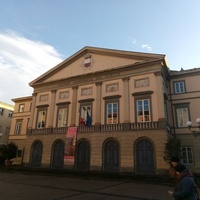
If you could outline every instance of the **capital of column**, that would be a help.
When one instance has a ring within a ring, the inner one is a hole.
[[[52,93],[56,93],[57,90],[55,89],[56,90],[51,90]]]
[[[73,90],[77,90],[78,88],[78,86],[73,86],[72,88]]]
[[[37,93],[32,93],[33,98],[34,97],[37,96]]]
[[[126,78],[122,78],[122,79],[124,82],[128,82],[130,78],[131,77],[124,77]]]
[[[158,72],[154,72],[154,75],[157,76],[161,76],[162,75],[160,71]]]
[[[102,84],[102,82],[96,82],[96,84],[95,82],[96,86],[101,86]]]

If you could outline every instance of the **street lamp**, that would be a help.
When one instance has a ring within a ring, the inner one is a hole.
[[[196,137],[200,136],[200,118],[197,118],[196,121],[198,125],[199,131],[195,130],[191,130],[192,126],[192,122],[190,121],[189,121],[186,123],[189,129],[192,133],[194,137]]]

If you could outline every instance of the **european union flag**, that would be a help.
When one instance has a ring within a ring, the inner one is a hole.
[[[87,113],[86,126],[88,127],[92,126],[92,119],[88,112]]]

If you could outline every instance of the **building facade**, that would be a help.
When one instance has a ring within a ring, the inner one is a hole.
[[[167,139],[173,135],[171,129],[169,128],[172,124],[171,115],[168,111],[173,108],[169,100],[170,92],[170,72],[166,62],[165,55],[159,54],[151,54],[108,49],[89,47],[85,47],[64,61],[30,83],[34,91],[32,96],[14,99],[15,104],[15,108],[13,116],[11,132],[9,139],[17,144],[19,153],[16,159],[16,164],[38,168],[42,167],[46,168],[65,169],[84,171],[119,172],[128,172],[142,174],[158,174],[165,173],[168,166],[167,162],[163,159],[164,155],[164,150]]]
[[[172,103],[172,113],[171,130],[174,135],[180,140],[181,144],[181,162],[188,166],[193,172],[200,172],[200,159],[199,154],[200,156],[199,134],[200,128],[199,130],[199,125],[196,121],[200,116],[200,107],[198,106],[200,101],[200,68],[195,68],[193,69],[185,70],[181,69],[180,71],[171,71],[170,77],[171,94],[169,99]],[[190,130],[189,130],[187,122],[192,121],[192,126]]]
[[[18,147],[18,149],[16,159],[12,160],[15,161],[12,163],[17,164],[23,164],[23,158],[25,149],[25,145],[27,137],[28,124],[30,119],[30,113],[32,101],[32,96],[27,96],[29,97],[25,97],[13,99],[12,100],[15,104],[11,126],[10,132],[9,141],[15,142]]]
[[[13,105],[5,103],[0,101],[0,144],[7,144],[8,140],[9,140],[9,136],[11,124],[12,118],[14,107]]]

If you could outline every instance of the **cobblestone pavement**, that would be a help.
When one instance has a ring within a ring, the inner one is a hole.
[[[124,180],[115,180],[101,179],[78,177],[54,176],[49,175],[27,174],[15,172],[16,173],[0,172],[0,199],[3,200],[128,200],[132,199],[137,200],[172,200],[172,198],[168,196],[167,191],[172,190],[171,186],[140,183]]]

